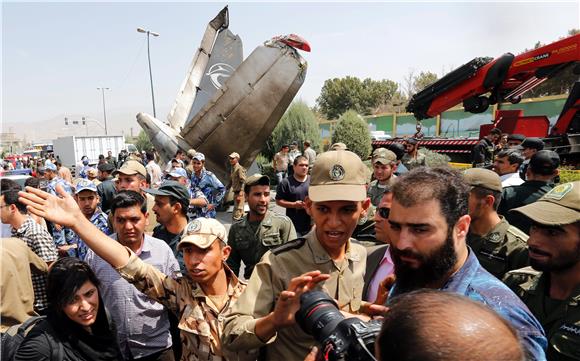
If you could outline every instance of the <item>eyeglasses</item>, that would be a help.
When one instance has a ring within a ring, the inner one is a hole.
[[[390,208],[384,207],[379,207],[381,208],[377,208],[377,211],[380,216],[381,217],[387,219],[389,218],[390,210]]]

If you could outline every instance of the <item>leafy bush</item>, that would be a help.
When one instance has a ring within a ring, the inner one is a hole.
[[[356,111],[349,110],[340,117],[331,137],[331,143],[341,142],[345,144],[349,150],[357,154],[361,159],[365,160],[370,155],[372,148],[370,135],[367,124],[364,119],[355,112]]]

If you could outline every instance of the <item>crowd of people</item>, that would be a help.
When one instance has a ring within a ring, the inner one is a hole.
[[[493,130],[474,150],[474,168],[461,172],[448,167],[428,167],[415,138],[373,150],[369,167],[343,143],[332,144],[329,151],[317,155],[308,141],[282,146],[272,161],[276,180],[262,174],[247,175],[237,152],[229,154],[231,171],[227,187],[205,165],[205,155],[194,150],[180,151],[162,168],[153,151],[130,155],[119,162],[111,156],[100,158],[95,179],[89,163],[75,170],[77,180],[56,161],[46,161],[24,190],[12,180],[1,178],[1,221],[10,226],[12,238],[2,238],[2,282],[1,327],[3,342],[29,320],[35,320],[23,341],[12,350],[15,360],[321,360],[328,351],[295,320],[304,294],[317,289],[327,293],[345,317],[382,320],[382,331],[375,337],[376,360],[580,360],[580,182],[557,184],[559,159],[556,153],[539,148],[537,140],[507,137],[499,149],[502,134]],[[232,223],[228,230],[216,217],[229,189],[233,198]],[[285,215],[275,212],[272,202],[286,210]]]

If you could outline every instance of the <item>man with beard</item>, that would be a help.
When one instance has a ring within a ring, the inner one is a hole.
[[[548,360],[580,360],[580,188],[580,181],[558,185],[536,202],[513,210],[529,218],[533,223],[528,241],[531,269],[529,267],[507,273],[506,282],[522,299],[539,320],[547,333],[549,344],[547,352]]]
[[[290,219],[286,216],[278,214],[268,209],[270,201],[270,178],[260,174],[254,174],[246,180],[244,187],[245,198],[250,209],[249,213],[240,220],[232,224],[228,235],[231,252],[228,263],[235,275],[239,274],[241,262],[245,264],[244,278],[249,280],[255,265],[268,250],[281,245],[297,238],[295,229]]]
[[[390,297],[421,288],[431,288],[461,294],[487,305],[497,312],[517,329],[529,359],[534,360],[545,360],[544,352],[547,342],[540,324],[527,308],[507,286],[484,270],[473,251],[466,244],[466,237],[469,230],[470,220],[468,213],[469,188],[459,172],[445,168],[418,168],[401,177],[393,186],[393,201],[389,217],[391,241],[391,253],[395,266],[396,281],[390,292]]]
[[[499,279],[503,278],[508,271],[514,270],[528,265],[528,254],[526,245],[527,235],[517,228],[509,224],[505,218],[496,212],[502,198],[502,189],[500,177],[493,171],[481,168],[471,168],[464,172],[464,179],[471,188],[469,196],[469,215],[471,219],[470,227],[467,236],[467,243],[471,248],[484,268]]]

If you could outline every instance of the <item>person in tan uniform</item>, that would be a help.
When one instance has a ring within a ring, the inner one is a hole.
[[[234,208],[232,216],[233,220],[238,220],[242,218],[244,214],[244,185],[246,178],[246,169],[239,164],[240,154],[234,152],[229,155],[229,161],[232,168],[231,173],[230,183],[228,186],[233,191],[234,197]]]
[[[305,200],[307,210],[316,224],[305,237],[289,242],[266,253],[255,267],[246,290],[226,317],[222,342],[225,348],[235,352],[262,348],[261,355],[267,360],[303,360],[316,341],[296,324],[294,315],[300,306],[300,295],[314,289],[323,291],[336,300],[341,310],[351,313],[360,313],[362,304],[363,277],[366,263],[366,252],[364,247],[353,242],[351,236],[363,211],[369,207],[370,202],[366,194],[365,166],[358,156],[352,152],[339,150],[322,153],[314,162],[308,196]],[[378,311],[385,308],[373,306],[367,309]]]
[[[73,229],[94,253],[114,267],[122,277],[148,296],[163,305],[178,318],[182,350],[181,360],[236,361],[247,361],[256,360],[258,351],[238,352],[229,352],[223,349],[220,338],[223,332],[223,321],[245,289],[246,284],[238,279],[226,264],[231,249],[227,244],[227,234],[224,226],[215,219],[197,218],[188,224],[177,248],[183,252],[185,268],[182,272],[183,276],[174,278],[164,274],[154,266],[146,263],[130,249],[105,235],[84,217],[73,198],[65,192],[59,184],[57,191],[61,198],[36,189],[27,188],[27,192],[19,192],[21,201],[32,208],[30,212]]]
[[[157,224],[156,216],[153,210],[155,199],[153,195],[146,193],[143,189],[147,188],[147,183],[146,179],[147,175],[147,171],[140,161],[132,160],[127,160],[119,169],[114,171],[112,175],[118,177],[117,187],[117,191],[128,190],[132,190],[138,192],[146,199],[147,205],[147,219],[148,223],[145,229],[145,232],[150,235],[153,231]]]

